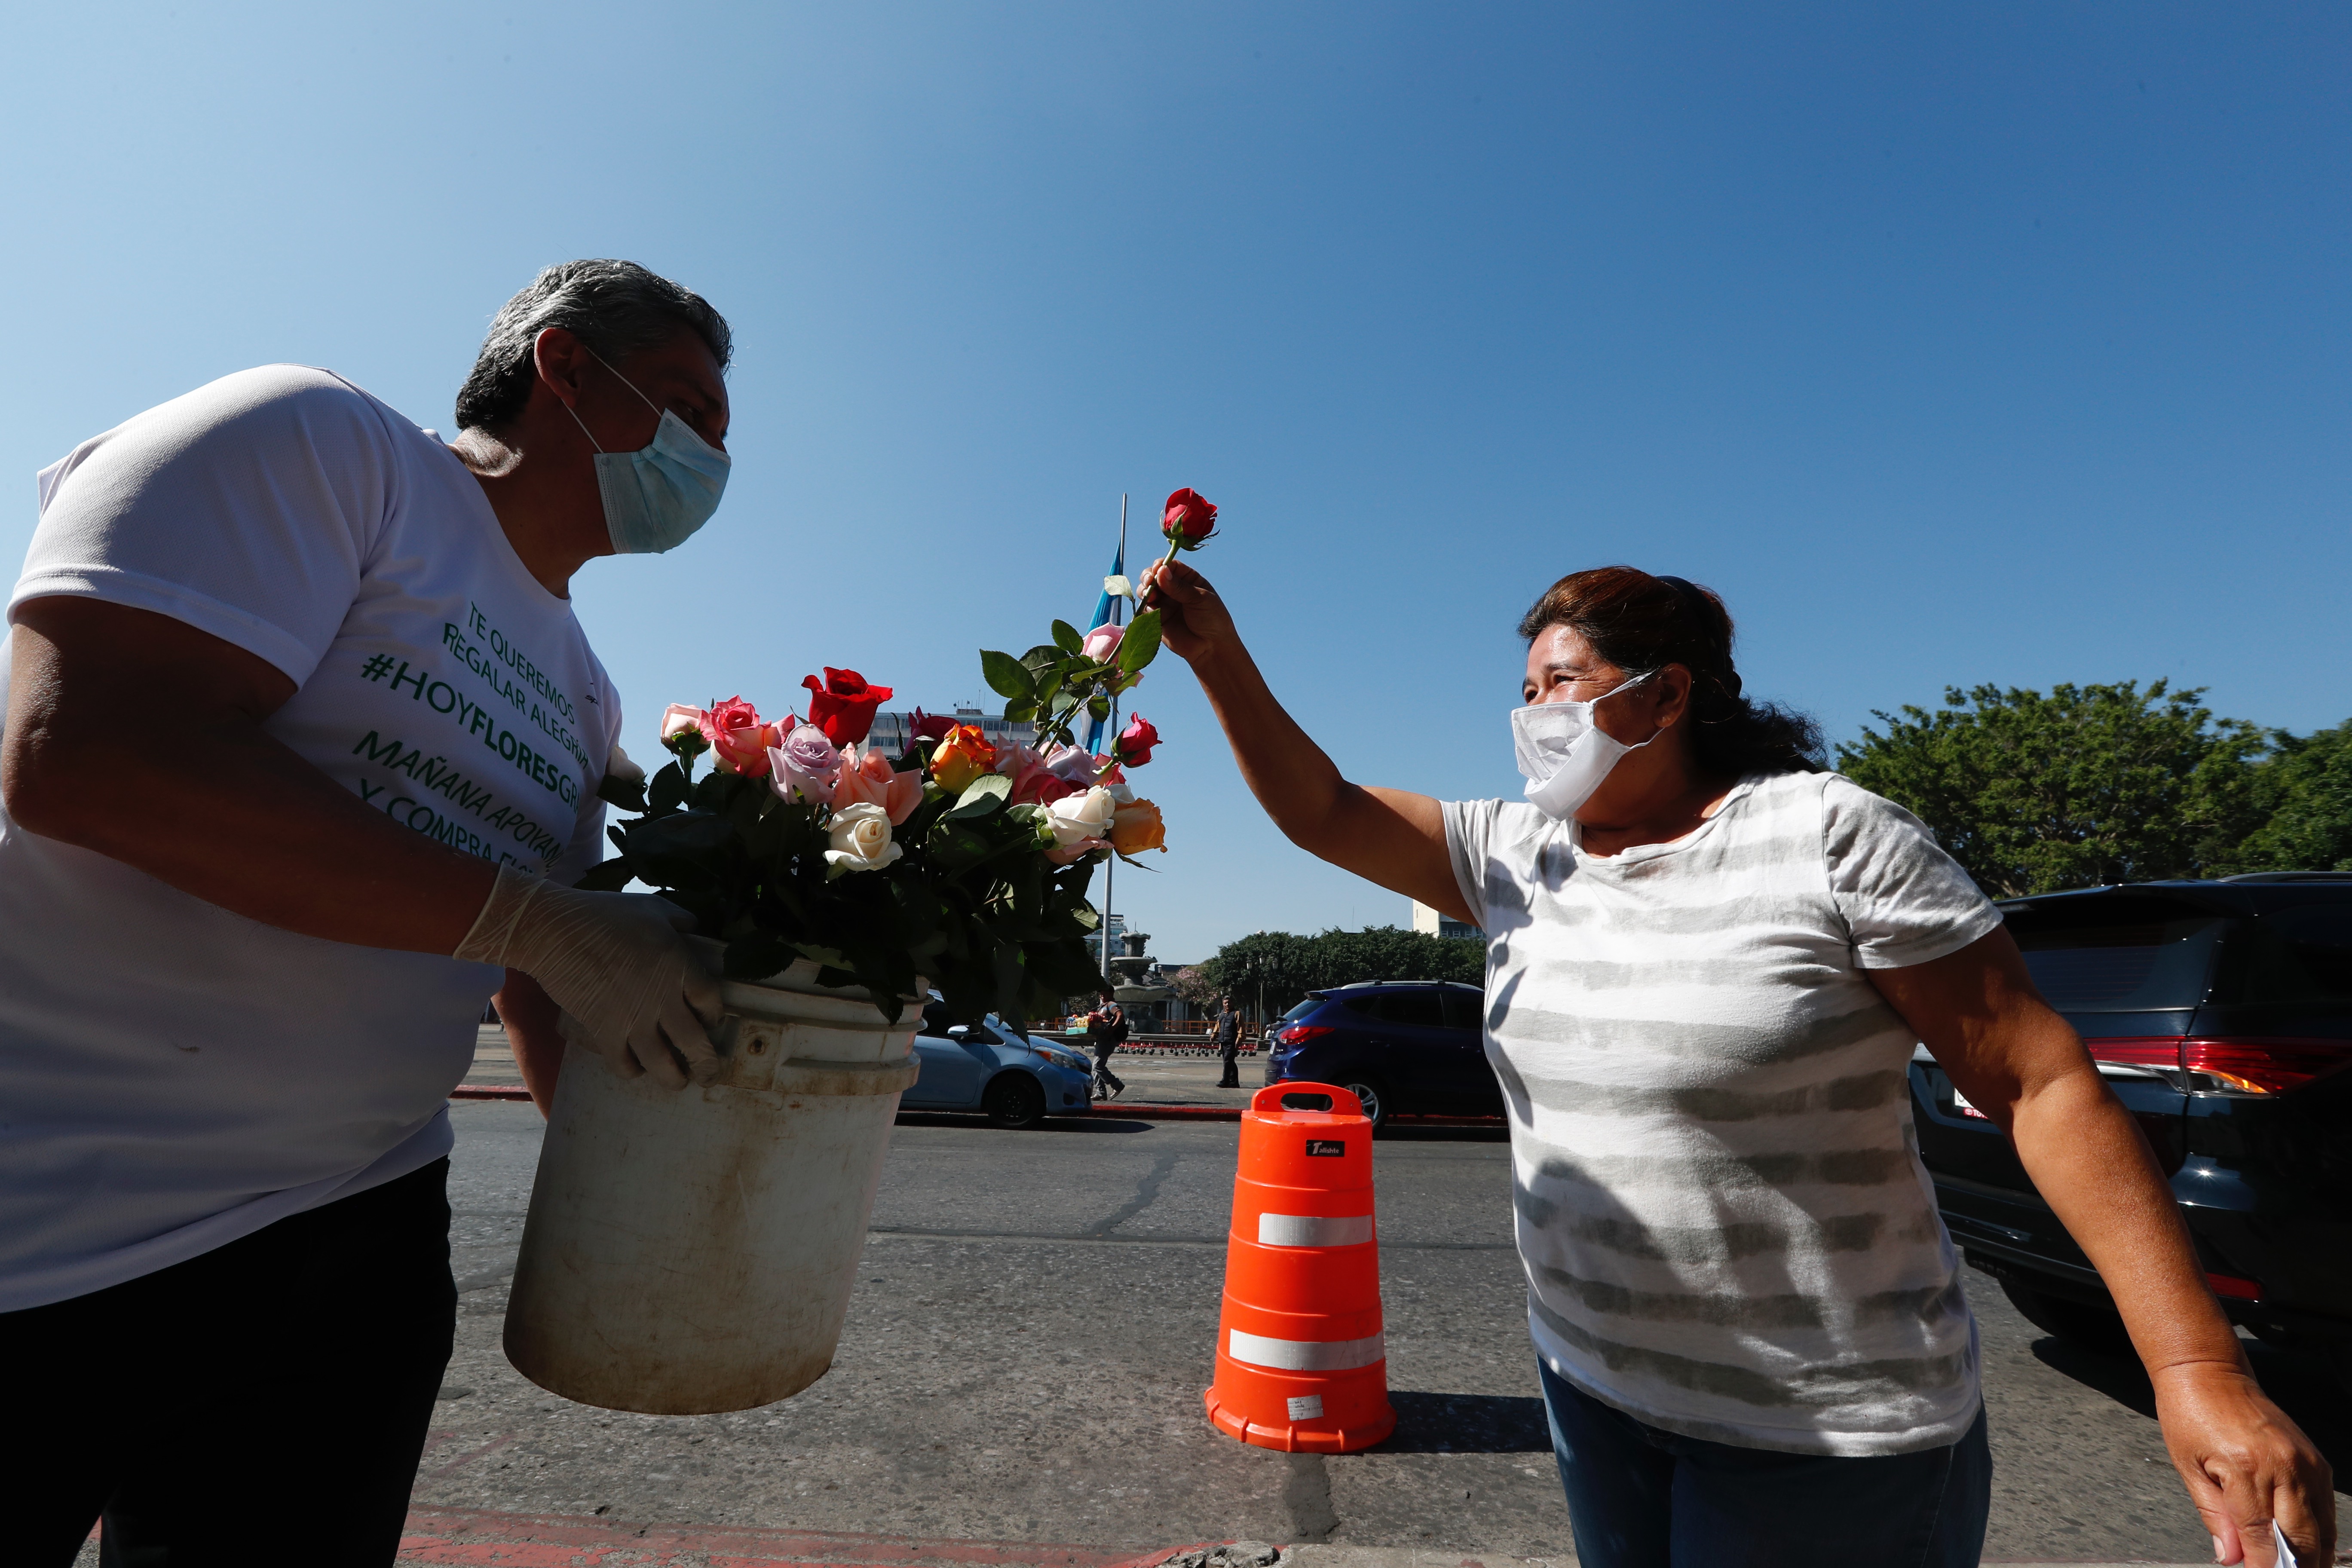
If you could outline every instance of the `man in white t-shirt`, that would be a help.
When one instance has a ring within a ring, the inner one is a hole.
[[[572,889],[600,853],[602,782],[621,757],[619,699],[571,612],[569,580],[591,557],[669,549],[709,519],[726,480],[728,325],[703,300],[632,263],[586,260],[548,269],[501,310],[457,402],[458,437],[448,445],[332,373],[281,364],[231,374],[96,436],[39,476],[40,521],[9,608],[0,699],[0,1356],[11,1384],[0,1492],[12,1563],[68,1564],[102,1512],[111,1561],[241,1560],[258,1517],[308,1564],[391,1563],[455,1322],[447,1245],[446,1096],[469,1065],[476,1023],[493,992],[535,1099],[546,1106],[565,1038],[675,1088],[713,1068],[717,989],[678,935],[684,915],[659,899]]]

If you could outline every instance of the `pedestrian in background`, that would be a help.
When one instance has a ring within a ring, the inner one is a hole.
[[[0,748],[0,1348],[10,1412],[0,1443],[0,1561],[65,1568],[102,1515],[107,1563],[239,1562],[257,1552],[257,1520],[302,1563],[391,1564],[454,1332],[446,1095],[467,1072],[493,993],[533,1098],[547,1105],[567,1040],[671,1089],[715,1070],[719,988],[679,934],[691,918],[655,896],[572,889],[601,852],[603,779],[622,770],[620,700],[572,610],[572,576],[593,557],[668,550],[711,515],[727,475],[729,327],[703,299],[629,262],[594,259],[550,268],[499,310],[457,402],[457,437],[446,443],[334,373],[283,363],[239,372],[121,421],[39,475],[39,521],[11,602]],[[168,714],[170,744],[123,714]]]
[[[1215,1021],[1212,1038],[1222,1057],[1223,1073],[1217,1088],[1239,1088],[1237,1059],[1240,1045],[1240,1017],[1229,994],[1220,998],[1220,1012]]]
[[[1109,1062],[1115,1051],[1128,1039],[1130,1030],[1122,1008],[1106,991],[1102,1005],[1087,1016],[1087,1037],[1096,1060],[1096,1099],[1106,1101],[1124,1092],[1125,1083],[1110,1070]]]
[[[2216,1300],[2152,1152],[2067,1023],[2041,998],[2000,913],[1914,816],[1824,768],[1811,721],[1743,696],[1727,613],[1714,593],[1620,565],[1570,574],[1544,592],[1517,628],[1529,645],[1512,732],[1525,799],[1452,802],[1349,782],[1274,699],[1213,587],[1181,562],[1150,574],[1167,644],[1192,665],[1255,795],[1287,837],[1309,852],[1488,932],[1486,1048],[1506,1095],[1514,1152],[1515,1219],[1541,1385],[1580,1562],[1588,1568],[1780,1568],[1812,1563],[1961,1568],[1979,1561],[1989,1514],[1990,1469],[1975,1322],[1912,1129],[1906,1067],[1919,1043],[1998,1126],[2110,1292],[2148,1373],[2168,1451],[2223,1563],[2271,1563],[2273,1521],[2305,1564],[2332,1563],[2335,1509],[2328,1463],[2263,1390]]]

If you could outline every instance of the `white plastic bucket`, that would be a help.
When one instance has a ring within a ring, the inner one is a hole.
[[[746,1410],[807,1388],[829,1367],[846,1312],[899,1095],[917,1077],[911,1046],[921,1003],[909,999],[897,1026],[888,1026],[863,990],[817,987],[815,964],[803,962],[759,984],[724,984],[728,1017],[713,1037],[727,1064],[714,1083],[673,1092],[645,1078],[625,1080],[577,1046],[567,1052],[542,1147],[506,1319],[504,1346],[514,1365],[541,1387],[583,1404],[654,1415]]]

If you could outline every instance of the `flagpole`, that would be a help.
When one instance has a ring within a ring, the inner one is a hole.
[[[1117,857],[1105,861],[1105,884],[1102,931],[1102,970],[1106,985],[1113,985],[1111,915],[1113,878]],[[1129,497],[1122,491],[1120,512],[1118,552],[1118,557],[1121,569],[1125,567],[1124,552],[1127,531]],[[1118,698],[1113,696],[1109,730],[1115,755],[1117,740]],[[1123,616],[1122,600],[1115,597],[1112,605],[1112,624],[1120,624]]]

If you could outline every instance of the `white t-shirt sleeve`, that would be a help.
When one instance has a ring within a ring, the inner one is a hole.
[[[1822,798],[1823,853],[1832,895],[1850,931],[1857,963],[1864,969],[1896,969],[1930,962],[1967,946],[2001,923],[2002,916],[1920,821],[1906,810],[1835,773],[1825,777]]]
[[[155,407],[89,441],[40,476],[41,516],[8,611],[35,597],[77,595],[169,616],[260,657],[302,685],[332,643],[360,590],[362,569],[397,499],[397,456],[379,412],[364,395],[326,372],[279,364],[237,373]]]
[[[1490,931],[1486,897],[1486,874],[1499,812],[1506,803],[1500,800],[1440,803],[1448,853],[1458,887],[1477,927]]]

